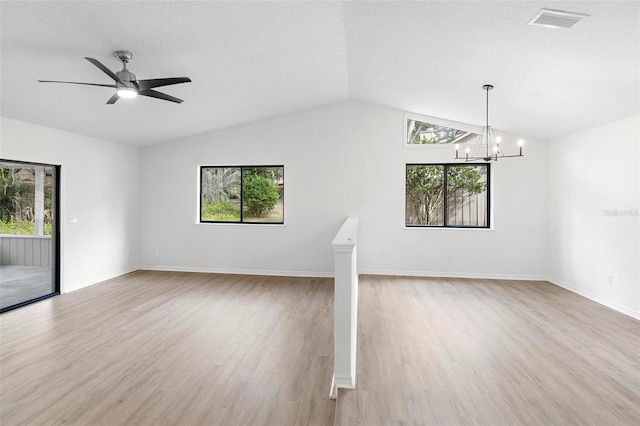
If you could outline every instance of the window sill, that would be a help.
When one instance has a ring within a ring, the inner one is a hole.
[[[492,227],[488,228],[475,228],[453,227],[425,227],[417,226],[415,227],[403,225],[404,230],[408,230],[429,231],[441,232],[450,231],[455,232],[478,233],[491,233],[495,232],[495,228]]]
[[[256,227],[278,228],[282,228],[286,227],[286,223],[236,223],[228,222],[230,223],[220,222],[202,222],[196,221],[194,225],[203,226],[213,226],[236,227],[247,227],[251,228]]]

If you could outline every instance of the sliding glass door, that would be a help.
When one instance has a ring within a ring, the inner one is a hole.
[[[12,309],[59,294],[59,232],[58,219],[60,166],[5,160],[0,161],[0,313]]]

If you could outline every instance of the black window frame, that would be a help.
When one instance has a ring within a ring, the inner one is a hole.
[[[284,186],[285,168],[283,164],[277,165],[205,165],[199,166],[199,182],[198,205],[198,216],[200,224],[222,224],[245,225],[284,225],[285,221],[284,190]],[[245,169],[255,169],[258,168],[282,168],[282,221],[244,221],[244,215],[243,191],[244,175]],[[203,170],[208,168],[231,169],[240,169],[240,188],[239,192],[240,206],[240,217],[238,221],[208,220],[203,220],[202,207],[203,181],[202,178]]]
[[[405,216],[404,220],[406,228],[416,228],[459,229],[491,229],[491,210],[492,206],[491,189],[492,185],[491,172],[491,163],[487,162],[486,164],[474,163],[405,163],[405,195],[404,199],[405,205]],[[479,166],[486,166],[486,220],[486,225],[479,226],[471,225],[447,225],[449,212],[447,191],[448,167],[476,167]],[[410,166],[443,166],[443,186],[444,190],[443,215],[443,225],[434,225],[412,224],[407,223],[407,171]]]

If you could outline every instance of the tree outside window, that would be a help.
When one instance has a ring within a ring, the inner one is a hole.
[[[53,199],[52,178],[54,171],[54,167],[36,166],[29,166],[16,163],[3,162],[0,168],[0,234],[23,235],[51,235],[53,223]]]
[[[284,224],[284,166],[206,166],[201,168],[200,222],[262,223],[269,224]]]
[[[462,227],[485,228],[489,227],[489,165],[427,164],[407,164],[406,169],[406,204],[405,225],[409,227]]]

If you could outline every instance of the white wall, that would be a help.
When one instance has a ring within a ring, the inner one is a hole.
[[[551,141],[549,152],[549,169],[548,266],[547,273],[551,281],[635,317],[640,317],[640,283],[639,220],[638,215],[640,178],[639,173],[640,115],[621,120],[579,133]],[[612,277],[611,285],[607,285],[607,277]]]
[[[141,150],[10,119],[1,118],[0,158],[62,165],[62,279],[65,292],[80,288],[137,268],[328,276],[334,271],[330,242],[348,214],[360,217],[359,264],[363,273],[547,279],[630,315],[640,317],[640,228],[638,224],[640,116],[636,116],[546,143],[528,139],[523,159],[505,159],[494,166],[494,230],[404,229],[404,171],[406,162],[449,162],[452,154],[448,148],[404,148],[404,115],[400,111],[354,102],[344,102],[145,148]],[[197,225],[197,173],[199,165],[285,164],[285,226]],[[78,224],[68,224],[72,213],[80,218]]]
[[[547,144],[541,141],[528,141],[525,158],[501,160],[494,168],[494,231],[404,229],[404,172],[406,162],[449,162],[454,154],[448,149],[408,149],[403,146],[404,122],[403,112],[355,102],[344,102],[141,149],[140,160],[141,193],[140,260],[143,268],[300,275],[332,275],[333,267],[330,243],[346,216],[360,217],[359,252],[360,273],[371,273],[490,277],[543,278],[545,269],[546,226]],[[197,225],[197,174],[199,165],[285,165],[285,226]],[[453,261],[446,261],[447,254],[453,254]]]
[[[0,158],[61,165],[61,285],[63,291],[71,291],[135,269],[138,263],[137,253],[138,249],[138,172],[139,150],[134,148],[2,117],[0,131],[1,139]],[[77,215],[79,220],[76,224],[69,224],[69,215]]]

